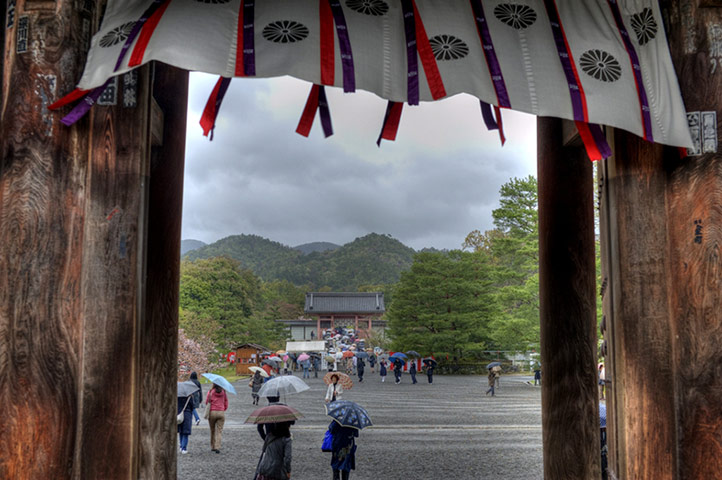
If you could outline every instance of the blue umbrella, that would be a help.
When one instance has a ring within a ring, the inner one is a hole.
[[[396,359],[400,360],[404,362],[408,359],[407,355],[401,352],[397,352],[392,355],[388,358],[392,361],[395,361]]]
[[[340,426],[354,428],[360,430],[366,427],[372,426],[371,420],[366,410],[362,407],[354,402],[345,400],[339,400],[326,404],[326,414],[334,419]]]
[[[489,369],[490,369],[496,366],[501,366],[501,363],[497,361],[496,361],[488,364],[486,368]]]
[[[363,351],[360,351],[355,353],[356,357],[363,359],[365,359],[369,358],[369,354]]]
[[[221,387],[227,391],[235,395],[236,391],[232,384],[222,376],[210,373],[205,373],[201,375],[213,383]]]

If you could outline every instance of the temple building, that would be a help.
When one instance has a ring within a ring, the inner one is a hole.
[[[306,316],[315,321],[316,329],[316,338],[322,335],[322,330],[338,327],[353,328],[361,338],[366,338],[371,330],[383,330],[387,322],[382,318],[385,312],[384,294],[380,292],[364,293],[312,292],[306,294],[304,312]]]

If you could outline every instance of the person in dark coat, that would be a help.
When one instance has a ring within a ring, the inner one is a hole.
[[[395,361],[394,359],[394,368],[395,382],[396,384],[400,384],[403,364],[401,360],[400,359],[396,359]]]
[[[260,480],[286,480],[291,478],[292,442],[290,427],[294,422],[290,421],[288,422],[273,423],[267,424],[269,427],[269,432],[264,441],[261,457],[257,466],[255,479]]]
[[[365,369],[365,363],[363,359],[359,358],[357,361],[357,373],[359,381],[359,382],[363,382],[363,377]]]
[[[417,368],[416,367],[416,363],[417,362],[413,361],[409,369],[409,373],[411,377],[412,381],[412,385],[418,383],[416,379]]]
[[[312,363],[314,374],[314,378],[318,378],[318,372],[320,369],[320,358],[316,356],[312,356]]]
[[[333,436],[332,441],[332,452],[331,465],[333,473],[333,480],[348,480],[351,470],[355,469],[355,454],[356,448],[355,441],[355,437],[358,437],[358,430],[350,427],[344,427],[333,420],[329,426],[329,430]]]
[[[489,388],[486,392],[486,396],[487,395],[491,392],[491,396],[495,396],[495,391],[494,391],[496,379],[496,375],[494,371],[491,370],[493,369],[489,369],[488,378],[488,382]]]
[[[385,379],[387,375],[386,362],[382,360],[382,361],[379,362],[379,370],[382,382],[385,382]]]
[[[201,404],[203,400],[203,396],[202,387],[198,379],[198,375],[194,370],[190,375],[190,379],[199,389],[198,391],[194,392],[193,396],[196,403],[196,407],[193,411],[193,415],[196,422],[196,426],[200,424],[200,418],[196,410]]]
[[[371,369],[371,373],[373,374],[376,361],[376,359],[375,355],[372,354],[369,358],[369,364]]]
[[[434,367],[432,363],[428,363],[426,373],[428,378],[428,382],[430,385],[433,381],[433,379]]]
[[[260,373],[256,371],[250,381],[249,385],[252,389],[252,394],[253,405],[258,405],[259,397],[258,393],[263,385],[264,383],[264,379]]]
[[[183,422],[179,424],[177,430],[179,434],[180,444],[180,454],[188,454],[187,449],[189,437],[191,434],[193,417],[192,412],[197,406],[192,395],[185,397],[178,397],[177,414],[183,412],[184,418]]]

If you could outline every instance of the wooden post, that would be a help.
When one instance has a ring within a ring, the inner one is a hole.
[[[564,145],[561,119],[539,118],[537,125],[538,150],[540,315],[541,319],[541,360],[544,377],[542,385],[542,413],[544,456],[544,474],[546,479],[600,479],[600,435],[597,391],[594,232],[592,165],[582,147]]]
[[[716,117],[722,109],[722,70],[718,70],[722,56],[722,12],[718,2],[667,0],[661,2],[670,48],[688,113],[698,121],[701,155],[680,159],[676,149],[656,147],[620,130],[614,133],[615,155],[603,165],[602,236],[608,243],[603,260],[608,286],[603,303],[609,326],[605,335],[610,352],[612,428],[609,432],[611,473],[619,478],[668,478],[676,480],[718,477],[722,467],[722,367],[719,360],[722,356],[722,263],[719,252],[722,236],[722,156],[718,154]]]
[[[70,128],[59,123],[61,114],[47,111],[47,105],[73,88],[83,66],[86,44],[77,37],[101,12],[85,10],[86,1],[18,2],[14,29],[5,36],[0,123],[0,373],[0,403],[9,409],[0,440],[0,478],[162,478],[175,476],[175,426],[173,422],[177,329],[177,297],[180,211],[185,120],[184,76],[161,69],[159,75],[173,101],[161,100],[161,106],[174,115],[163,138],[169,143],[155,154],[154,178],[151,182],[151,72],[148,66],[135,71],[132,81],[118,84],[115,106],[95,106],[87,117]],[[147,246],[154,257],[148,270],[145,266]],[[150,236],[147,231],[148,217],[154,218]],[[146,290],[146,272],[152,287]],[[22,26],[26,41],[17,29]]]

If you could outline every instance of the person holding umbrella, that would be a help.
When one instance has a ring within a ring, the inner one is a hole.
[[[259,426],[265,425],[267,433],[265,437],[260,458],[255,471],[254,480],[286,480],[291,478],[292,442],[290,431],[290,426],[294,424],[296,420],[303,417],[301,413],[290,407],[280,404],[275,404],[255,410],[248,418],[245,423],[253,423]]]
[[[258,393],[264,383],[264,375],[267,376],[269,375],[261,367],[250,367],[254,374],[249,383],[249,385],[252,389],[252,393],[253,405],[258,405],[259,397]]]
[[[409,369],[409,373],[411,377],[412,381],[412,385],[418,383],[416,379],[417,368],[416,367],[416,360],[412,361]]]
[[[193,394],[199,389],[191,380],[185,382],[179,382],[177,388],[177,412],[179,419],[182,414],[182,420],[178,425],[177,429],[179,436],[179,446],[181,454],[187,454],[188,441],[191,434],[193,417],[192,412],[198,406],[195,403]]]
[[[362,357],[354,357],[357,358],[357,373],[360,384],[363,381],[363,377],[365,369],[365,363]]]
[[[400,385],[401,381],[402,369],[403,365],[403,361],[399,358],[398,357],[394,359],[394,367],[395,383]]]
[[[376,361],[376,357],[375,354],[371,354],[369,358],[369,363],[371,370],[371,374],[373,374]]]
[[[384,384],[387,374],[386,361],[382,359],[379,363],[379,370],[382,384],[383,382]]]
[[[359,431],[364,428],[373,425],[365,409],[352,401],[338,401],[326,405],[327,414],[333,418],[328,429],[332,436],[331,447],[331,466],[334,480],[348,480],[351,470],[355,469],[355,455],[356,449],[355,438],[359,436]]]
[[[428,358],[423,360],[423,362],[426,367],[426,373],[428,378],[428,382],[430,385],[433,381],[433,375],[435,367],[438,363],[432,358]]]
[[[213,383],[213,387],[209,391],[206,397],[206,404],[210,405],[210,409],[209,422],[211,434],[210,440],[211,446],[211,450],[216,453],[220,453],[221,440],[223,428],[225,421],[225,412],[228,407],[228,399],[226,391],[236,394],[235,389],[228,380],[219,375],[206,373],[202,375]]]

